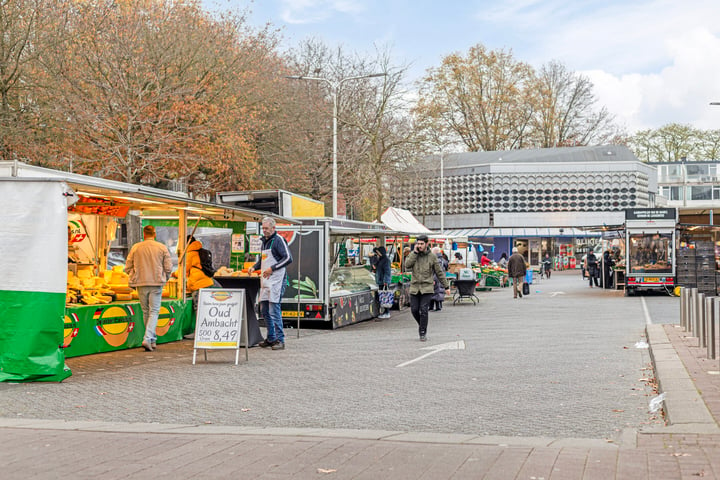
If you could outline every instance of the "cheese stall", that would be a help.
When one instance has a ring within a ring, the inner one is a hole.
[[[63,362],[68,357],[140,347],[145,328],[137,294],[130,286],[122,265],[108,266],[110,247],[120,224],[135,223],[139,232],[147,224],[173,226],[178,236],[173,242],[178,247],[179,279],[169,281],[165,287],[157,330],[158,344],[179,340],[194,328],[192,302],[185,292],[184,257],[181,252],[186,236],[199,226],[231,229],[233,237],[245,235],[246,222],[261,220],[268,213],[192,199],[181,193],[42,168],[17,162],[0,162],[0,196],[3,206],[0,216],[0,255],[5,266],[0,288],[0,381],[60,381],[72,374]],[[227,264],[244,262],[244,252],[233,249]],[[270,214],[280,222],[295,223],[291,220]]]

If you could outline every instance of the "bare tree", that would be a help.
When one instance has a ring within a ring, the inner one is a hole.
[[[420,96],[415,114],[425,118],[424,123],[431,128],[453,134],[460,138],[470,151],[511,149],[523,147],[533,113],[534,92],[527,87],[533,79],[531,66],[515,60],[510,50],[488,51],[483,45],[475,45],[465,57],[455,53],[445,57],[441,66],[430,70],[420,86]]]
[[[562,64],[556,61],[552,61],[540,68],[535,80],[535,88],[538,94],[533,125],[533,129],[539,147],[543,148],[563,146],[572,146],[604,143],[619,133],[613,123],[613,118],[605,107],[595,110],[596,101],[593,91],[593,85],[587,77],[573,73]]]

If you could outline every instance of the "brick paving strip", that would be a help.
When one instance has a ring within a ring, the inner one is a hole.
[[[380,431],[233,427],[205,425],[178,425],[0,419],[0,465],[3,479],[95,478],[116,479],[171,478],[175,480],[198,478],[228,478],[232,477],[286,479],[378,479],[382,478],[435,479],[645,479],[720,478],[720,434],[640,433],[635,446],[620,446],[599,440],[502,437]]]

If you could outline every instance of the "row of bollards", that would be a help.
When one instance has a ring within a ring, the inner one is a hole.
[[[716,334],[718,327],[718,316],[720,309],[717,305],[720,298],[713,296],[707,296],[703,293],[699,293],[697,288],[680,287],[680,323],[682,328],[698,339],[698,346],[707,350],[707,358],[712,359],[717,359],[718,348]]]

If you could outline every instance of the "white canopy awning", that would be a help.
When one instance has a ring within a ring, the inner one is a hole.
[[[481,228],[467,229],[446,230],[444,235],[455,237],[481,238],[496,237],[601,237],[601,232],[592,232],[576,228],[544,227],[516,227],[498,228],[485,227]]]
[[[390,207],[381,215],[381,220],[388,228],[397,232],[408,234],[430,234],[434,233],[417,220],[408,210],[398,208]]]

